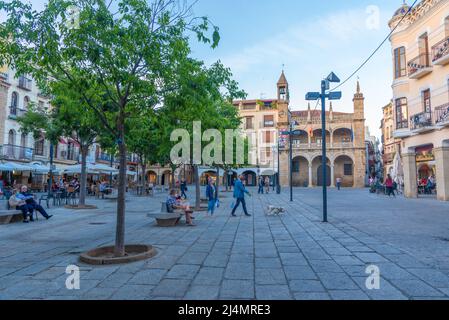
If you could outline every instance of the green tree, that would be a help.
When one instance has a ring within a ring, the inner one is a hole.
[[[166,124],[165,129],[170,128],[166,132],[167,136],[162,140],[165,144],[160,146],[165,150],[162,154],[167,155],[167,151],[171,149],[176,142],[171,142],[169,134],[175,129],[184,129],[188,131],[191,137],[193,136],[193,121],[201,121],[202,133],[208,129],[216,129],[220,131],[223,137],[225,129],[237,129],[241,123],[237,110],[232,104],[232,100],[238,98],[243,98],[246,96],[245,92],[239,89],[236,81],[232,80],[232,72],[223,66],[219,61],[208,68],[196,61],[190,61],[179,68],[177,72],[180,85],[178,90],[171,92],[165,96],[162,112]],[[196,188],[195,199],[196,197],[196,209],[200,209],[200,200],[201,196],[198,166],[202,164],[207,165],[215,165],[206,163],[194,163],[192,151],[189,163],[193,165]],[[193,150],[192,144],[190,149]]]
[[[50,0],[42,12],[33,11],[30,4],[23,3],[19,0],[5,1],[1,0],[0,9],[6,12],[7,20],[0,25],[0,37],[3,43],[0,47],[0,62],[9,64],[22,74],[27,73],[42,82],[65,82],[81,94],[86,105],[95,112],[97,119],[109,133],[114,136],[118,147],[120,162],[118,190],[116,235],[114,255],[125,256],[125,215],[127,136],[125,128],[126,118],[131,115],[137,116],[146,109],[156,107],[161,101],[162,96],[177,87],[176,78],[174,72],[178,65],[184,61],[190,53],[189,42],[186,32],[192,31],[199,41],[208,42],[214,47],[218,44],[219,36],[217,28],[209,29],[210,24],[207,18],[192,17],[191,7],[184,2],[173,0],[154,0],[151,4],[146,0],[118,0],[115,7],[111,7],[112,1],[98,0]],[[79,25],[69,24],[68,9],[75,5],[79,13]],[[99,107],[98,101],[106,99],[105,103]]]

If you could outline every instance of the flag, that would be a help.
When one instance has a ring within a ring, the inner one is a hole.
[[[351,126],[351,142],[354,142],[354,133],[352,123]]]
[[[313,136],[313,131],[311,126],[309,129],[309,134],[312,139]]]

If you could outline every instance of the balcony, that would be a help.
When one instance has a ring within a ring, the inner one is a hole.
[[[19,83],[18,87],[25,90],[30,91],[32,90],[32,80],[27,78],[23,76],[20,76],[19,79]]]
[[[69,152],[65,150],[59,152],[55,156],[55,160],[68,161],[75,161],[75,162],[79,161],[79,155],[80,155],[79,151],[76,151],[72,150]]]
[[[341,142],[336,142],[334,141],[332,145],[332,148],[352,148],[354,147],[354,143],[352,142],[347,141]]]
[[[17,119],[19,117],[24,116],[27,111],[28,110],[21,109],[16,106],[10,106],[10,111],[9,118],[12,119]]]
[[[276,122],[274,121],[263,121],[262,123],[261,121],[260,127],[263,128],[275,128],[276,126]]]
[[[428,54],[422,54],[417,57],[413,59],[408,62],[408,70],[409,78],[412,79],[419,79],[423,77],[432,72],[433,68],[430,64],[430,55]]]
[[[384,164],[392,163],[394,161],[395,153],[387,153],[383,155],[382,158]]]
[[[432,63],[435,65],[441,65],[441,66],[445,65],[449,63],[449,38],[446,38],[438,43],[432,47]]]
[[[19,146],[6,144],[1,148],[1,152],[0,156],[1,156],[3,160],[13,160],[32,161],[33,159],[33,149]]]
[[[424,112],[417,114],[413,115],[410,119],[410,123],[411,129],[412,130],[417,133],[420,133],[433,130],[434,129],[432,121],[432,114],[429,112]]]
[[[117,162],[117,159],[112,159],[112,158],[112,156],[108,154],[104,153],[100,153],[100,154],[96,156],[96,161],[102,161],[110,163],[112,161],[110,160],[115,160],[113,161]]]
[[[449,126],[449,103],[446,103],[446,104],[439,106],[435,108],[435,123],[439,126]]]

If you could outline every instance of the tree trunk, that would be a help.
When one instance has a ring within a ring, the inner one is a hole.
[[[118,185],[117,213],[116,240],[114,254],[117,257],[123,257],[125,254],[125,209],[126,187],[126,174],[127,158],[126,160],[127,152],[124,137],[124,116],[120,115],[119,124],[120,140],[118,145],[119,149],[119,159],[120,166],[119,170]]]
[[[146,187],[146,163],[142,162],[142,170],[141,177],[142,181],[141,183],[143,187],[143,191],[142,191],[143,193]]]
[[[201,194],[199,176],[199,170],[197,165],[195,165],[194,168],[194,175],[196,191],[196,199],[195,210],[200,210],[201,206]]]
[[[84,206],[86,201],[86,195],[87,175],[87,161],[88,147],[86,146],[81,146],[81,172],[80,191],[79,206]]]

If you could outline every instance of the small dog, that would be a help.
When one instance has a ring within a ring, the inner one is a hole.
[[[285,214],[286,210],[282,207],[268,206],[267,215],[270,216],[279,216]]]

